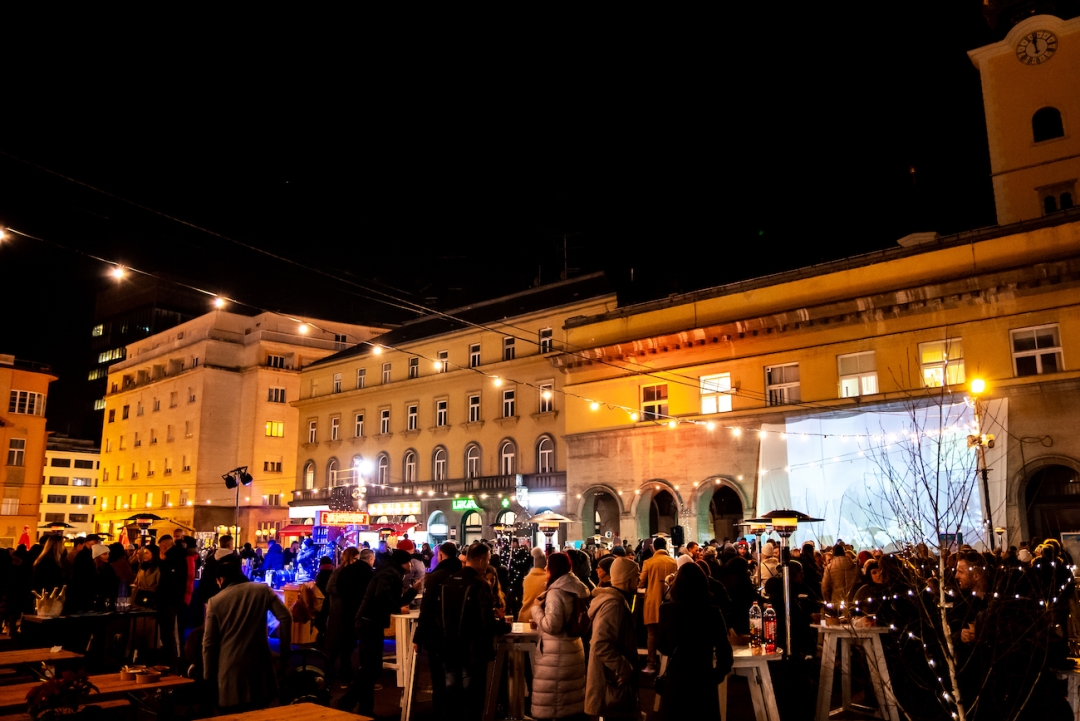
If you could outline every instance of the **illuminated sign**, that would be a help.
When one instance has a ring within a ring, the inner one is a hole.
[[[370,514],[374,516],[391,515],[419,515],[421,512],[421,503],[417,501],[409,502],[387,503],[369,503],[367,507]]]
[[[446,535],[448,530],[447,524],[431,524],[430,529],[430,533],[434,535]]]
[[[368,525],[370,521],[369,513],[328,511],[319,511],[318,516],[318,526],[342,527],[350,525]]]
[[[555,492],[536,492],[529,495],[529,503],[533,509],[540,509],[559,505],[562,494]]]
[[[509,498],[503,498],[501,502],[502,507],[504,508],[508,508],[510,504],[510,502]]]
[[[479,507],[473,499],[454,499],[452,502],[452,510],[456,511],[471,510],[475,510],[482,511],[483,509]]]

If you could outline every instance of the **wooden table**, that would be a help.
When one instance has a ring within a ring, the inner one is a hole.
[[[285,716],[291,721],[373,721],[370,717],[358,715],[332,708],[309,703],[302,703],[283,707],[276,707],[254,711],[212,717],[205,721],[279,721]]]
[[[851,701],[851,671],[850,658],[852,645],[861,646],[866,653],[874,693],[878,703],[878,715],[891,721],[899,721],[898,705],[893,692],[881,640],[882,635],[891,632],[888,627],[855,627],[849,624],[814,627],[824,638],[817,704],[816,721],[827,721],[834,710],[830,708],[833,681],[836,668],[836,656],[839,649],[841,660],[842,710],[846,711],[854,708],[860,712],[868,709],[854,706]]]
[[[394,663],[384,662],[383,667],[394,669],[396,673],[396,686],[403,689],[408,684],[414,662],[413,641],[418,624],[420,610],[412,610],[407,614],[392,614],[392,620],[395,630],[395,659]],[[403,698],[402,707],[405,703]]]
[[[751,655],[750,647],[734,647],[734,661],[731,674],[743,676],[748,679],[750,693],[754,709],[756,721],[779,721],[780,718],[768,663],[782,659],[781,652],[757,656]],[[719,687],[719,695],[721,719],[727,721],[727,678]]]
[[[89,681],[100,690],[88,698],[92,704],[99,699],[109,699],[143,691],[151,691],[156,689],[177,687],[194,684],[194,679],[173,675],[162,677],[158,682],[138,684],[134,681],[122,681],[118,672],[114,673],[89,676]],[[39,686],[42,682],[33,682],[0,687],[0,711],[20,711],[25,709],[27,693]]]
[[[488,681],[482,721],[493,721],[496,708],[503,668],[509,660],[510,666],[508,697],[510,706],[507,710],[507,719],[524,719],[524,701],[526,690],[524,671],[524,654],[529,652],[535,670],[537,645],[539,638],[539,631],[528,630],[524,632],[510,632],[498,638],[496,656],[495,660],[489,664]]]
[[[36,649],[26,649],[0,652],[0,667],[28,664],[58,660],[83,659],[82,654],[64,650],[52,652],[50,648],[38,648]]]

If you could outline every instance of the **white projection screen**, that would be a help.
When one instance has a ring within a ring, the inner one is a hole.
[[[859,549],[900,550],[910,544],[925,542],[933,548],[967,543],[980,550],[986,547],[982,508],[988,502],[992,518],[990,529],[1004,525],[1006,492],[1007,398],[983,402],[983,433],[995,435],[995,448],[986,450],[986,465],[990,468],[988,500],[977,472],[977,449],[968,447],[968,435],[975,433],[973,408],[961,399],[951,403],[902,403],[884,410],[860,410],[814,414],[762,426],[756,511],[759,515],[780,509],[793,509],[825,521],[799,526],[792,543],[814,540],[820,548],[833,545],[839,538]],[[935,511],[931,498],[936,497],[941,511]],[[939,535],[960,533],[960,538]],[[913,445],[912,433],[920,434]]]

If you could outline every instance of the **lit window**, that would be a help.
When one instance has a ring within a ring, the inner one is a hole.
[[[837,356],[840,392],[840,397],[845,398],[878,393],[878,382],[876,370],[876,351],[857,353]]]
[[[99,337],[103,335],[103,325],[100,324],[95,326],[92,330],[92,337]]]
[[[268,437],[284,437],[284,423],[275,421],[267,421],[266,426],[265,435]],[[170,432],[169,440],[172,440]]]
[[[480,343],[470,344],[469,355],[469,367],[472,368],[478,367],[481,363],[480,356]]]
[[[944,385],[961,384],[965,382],[965,376],[962,343],[960,338],[928,342],[919,344],[919,351],[923,380],[926,387],[940,387]]]
[[[667,384],[658,384],[642,387],[642,420],[654,420],[667,417],[668,413],[668,388]]]
[[[792,404],[800,402],[801,397],[799,367],[798,362],[784,365],[765,367],[767,404],[771,406]]]
[[[19,515],[19,507],[20,501],[16,498],[9,499],[5,497],[0,504],[0,515]]]
[[[1025,376],[1058,372],[1063,370],[1062,351],[1058,324],[1052,324],[1011,331],[1011,338],[1015,376]]]
[[[469,404],[469,423],[479,422],[481,419],[481,412],[480,397],[479,393],[474,395],[470,395],[468,400]]]

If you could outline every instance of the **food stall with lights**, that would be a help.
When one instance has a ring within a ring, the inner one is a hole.
[[[379,541],[386,540],[389,547],[396,547],[398,540],[403,534],[408,533],[417,546],[427,541],[427,534],[418,520],[421,510],[421,503],[417,501],[373,503],[366,504],[371,518],[370,532],[359,540],[367,540],[374,547]]]

